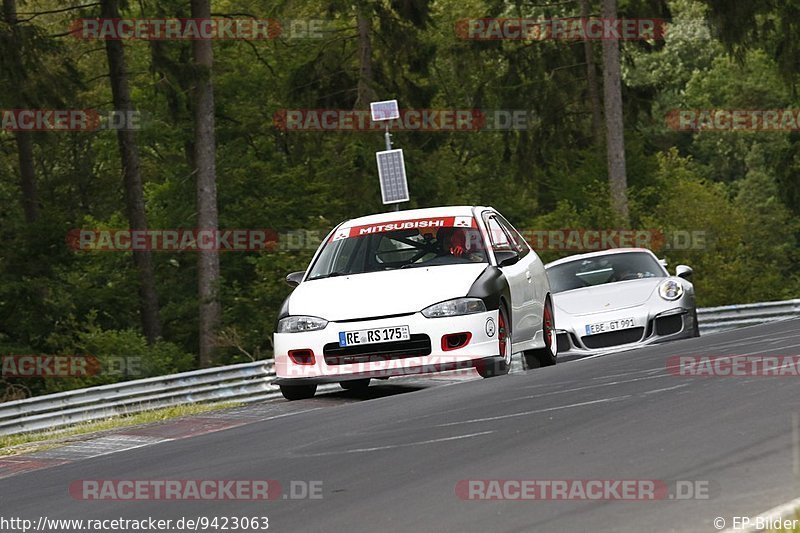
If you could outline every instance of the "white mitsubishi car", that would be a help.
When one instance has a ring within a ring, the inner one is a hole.
[[[288,274],[287,283],[297,286],[280,309],[274,343],[277,382],[285,398],[292,400],[313,397],[318,383],[338,382],[346,389],[367,388],[370,379],[474,367],[483,378],[508,373],[512,354],[521,351],[529,367],[555,365],[557,354],[549,283],[541,260],[515,229],[494,209],[487,207],[442,207],[377,214],[343,222],[332,230],[316,252],[307,271]]]

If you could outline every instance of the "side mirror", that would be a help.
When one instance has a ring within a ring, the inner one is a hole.
[[[297,272],[293,272],[287,275],[285,279],[286,283],[291,286],[294,287],[298,286],[302,280],[305,274],[304,270]]]
[[[676,276],[689,280],[691,279],[693,273],[693,269],[686,265],[676,265]]]
[[[498,267],[503,267],[512,265],[519,261],[519,254],[515,251],[510,250],[506,251],[498,251],[494,253],[497,263]]]

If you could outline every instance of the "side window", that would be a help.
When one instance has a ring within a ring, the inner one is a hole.
[[[493,251],[510,251],[514,250],[508,236],[494,215],[490,213],[487,213],[482,216],[487,227]]]
[[[362,271],[364,258],[365,247],[362,239],[345,239],[337,249],[333,258],[333,265],[329,270],[332,272],[358,272]]]
[[[529,253],[530,249],[523,237],[502,217],[498,216],[497,219],[501,226],[506,230],[514,250],[518,252],[521,258]]]

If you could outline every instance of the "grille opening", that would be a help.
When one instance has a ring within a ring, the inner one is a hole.
[[[461,333],[449,334],[442,337],[442,351],[448,351],[458,349],[467,345],[472,337],[471,333],[467,332],[463,332]]]
[[[583,344],[588,348],[593,349],[609,347],[636,342],[642,339],[645,327],[637,327],[592,335],[582,337]]]
[[[430,337],[425,334],[412,334],[410,340],[340,347],[338,343],[328,343],[323,348],[323,355],[327,365],[338,365],[356,363],[364,363],[431,355],[431,344]]]
[[[312,350],[308,349],[301,349],[299,350],[290,350],[288,353],[289,358],[295,363],[299,365],[315,365],[315,357]]]
[[[560,333],[556,335],[557,344],[557,348],[558,352],[565,352],[571,349],[570,341],[567,333]]]
[[[678,314],[666,316],[656,318],[655,323],[656,331],[658,335],[669,335],[677,333],[681,331],[683,326],[683,320],[682,315]]]

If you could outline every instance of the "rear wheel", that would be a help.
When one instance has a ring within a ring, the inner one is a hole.
[[[317,388],[316,383],[311,385],[295,385],[289,386],[281,385],[280,388],[281,392],[285,399],[291,401],[311,398],[314,396]]]
[[[557,353],[556,335],[554,331],[554,325],[552,305],[550,298],[547,298],[543,311],[543,336],[545,344],[544,348],[528,350],[523,353],[527,368],[535,368],[556,365]]]
[[[510,321],[503,305],[500,305],[498,312],[498,326],[497,330],[498,338],[498,357],[488,359],[481,361],[476,367],[477,372],[481,377],[486,378],[508,374],[511,364],[511,358],[512,354]]]
[[[351,391],[361,391],[365,390],[369,387],[370,381],[370,377],[365,379],[361,379],[344,381],[340,382],[340,385],[343,389]]]

